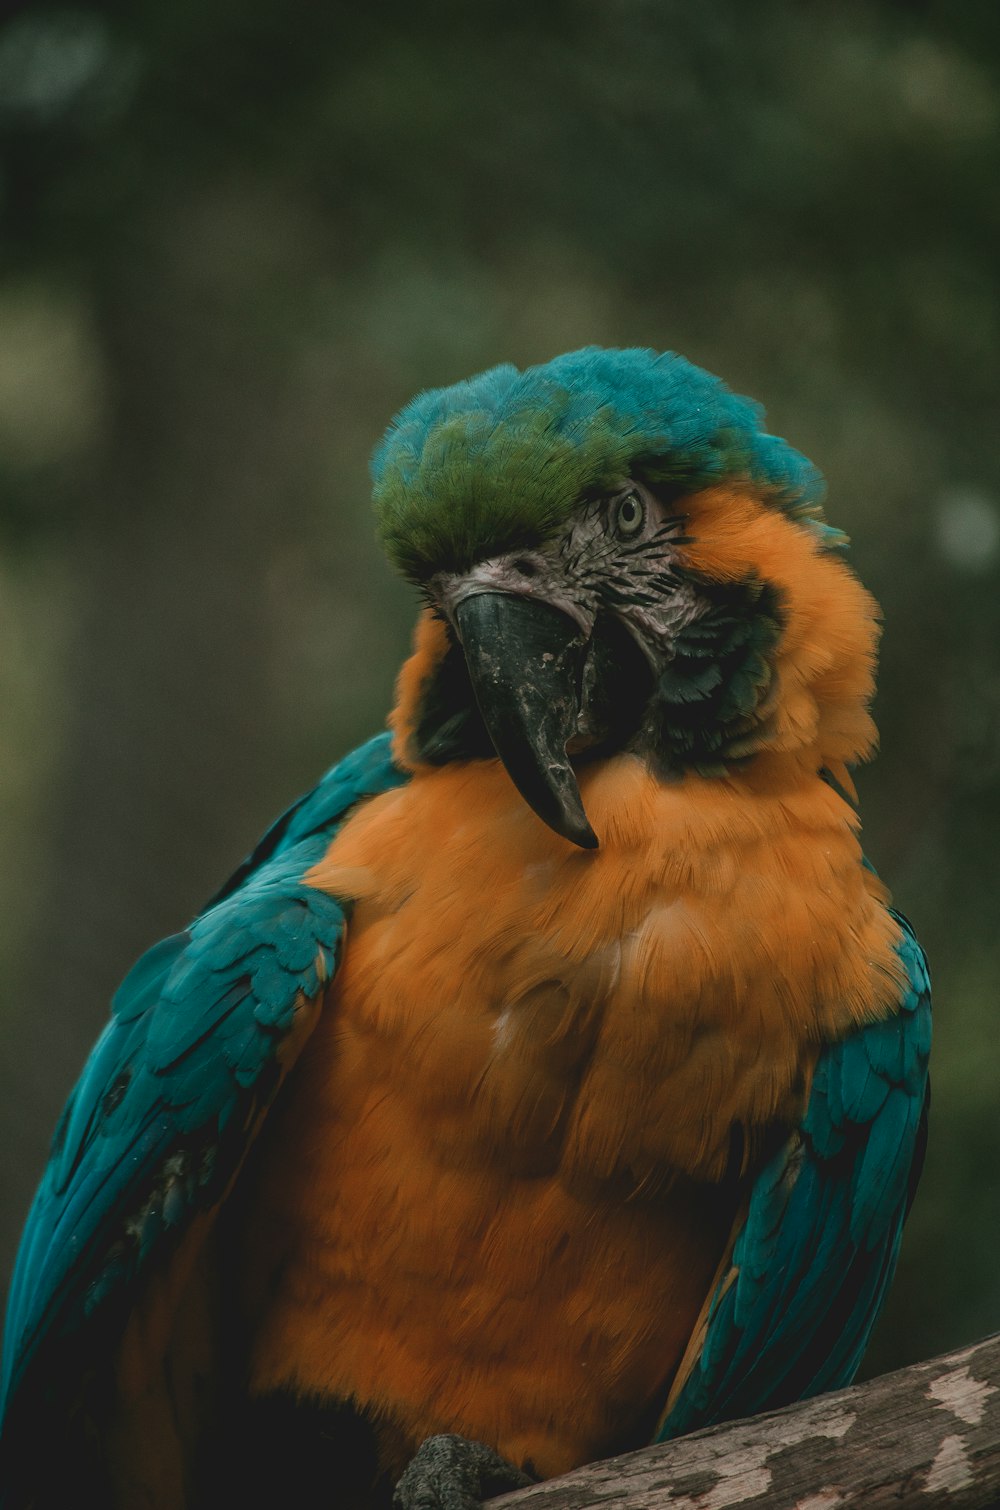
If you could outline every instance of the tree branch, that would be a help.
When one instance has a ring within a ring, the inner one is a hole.
[[[704,1430],[684,1438],[576,1470],[571,1474],[492,1501],[497,1510],[592,1510],[728,1510],[746,1505],[754,1510],[897,1510],[901,1502],[922,1509],[983,1510],[1000,1505],[1000,1337],[1000,1333],[975,1345],[776,1412]]]

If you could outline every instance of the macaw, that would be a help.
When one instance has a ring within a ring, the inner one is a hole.
[[[120,1507],[387,1506],[465,1508],[495,1492],[623,1450],[841,1386],[853,1378],[890,1282],[925,1140],[930,1011],[927,965],[913,933],[862,854],[849,766],[870,754],[877,607],[843,560],[844,537],[824,521],[816,469],[764,426],[762,410],[674,353],[587,348],[521,371],[508,364],[413,400],[393,421],[372,460],[377,524],[390,559],[417,587],[423,604],[387,731],[343,759],[277,821],[187,930],[154,946],[129,973],[62,1117],[24,1234],[10,1294],[4,1353],[3,1506],[39,1510],[74,1501]]]

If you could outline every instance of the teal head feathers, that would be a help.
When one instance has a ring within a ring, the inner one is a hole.
[[[823,482],[814,465],[783,440],[766,432],[763,411],[755,402],[732,393],[722,381],[677,355],[638,348],[618,350],[588,347],[522,371],[506,363],[450,387],[421,393],[395,417],[373,456],[374,501],[381,538],[394,565],[416,581],[442,569],[461,571],[486,555],[544,539],[564,524],[582,497],[603,492],[628,476],[687,492],[727,478],[743,477],[776,506],[820,531],[832,546],[843,538],[822,521]]]

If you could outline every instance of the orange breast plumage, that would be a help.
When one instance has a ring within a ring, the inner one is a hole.
[[[344,962],[270,1138],[255,1216],[257,1321],[256,1387],[358,1400],[390,1415],[413,1443],[447,1424],[549,1474],[639,1437],[662,1401],[721,1256],[741,1198],[741,1177],[756,1161],[769,1130],[788,1126],[803,1108],[817,1045],[878,1014],[894,990],[896,929],[860,853],[846,803],[778,755],[726,780],[659,782],[639,759],[625,754],[583,771],[580,786],[603,847],[593,855],[573,849],[529,812],[497,761],[418,772],[408,786],[374,799],[349,822],[310,877],[313,884],[356,901]]]

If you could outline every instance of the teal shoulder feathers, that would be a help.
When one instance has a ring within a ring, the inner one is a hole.
[[[381,735],[346,758],[276,822],[226,885],[186,931],[152,947],[135,965],[114,997],[111,1019],[84,1068],[55,1134],[51,1157],[27,1221],[9,1297],[3,1350],[3,1394],[8,1417],[3,1449],[9,1465],[21,1409],[29,1398],[44,1410],[68,1412],[73,1405],[61,1395],[62,1381],[79,1372],[63,1365],[86,1348],[91,1323],[99,1318],[105,1327],[94,1357],[109,1357],[138,1271],[169,1256],[194,1213],[213,1208],[232,1182],[259,1122],[281,1080],[280,1051],[303,1001],[314,998],[337,969],[347,908],[302,880],[355,803],[406,780],[391,759],[388,735]]]
[[[824,1049],[817,1064],[806,1114],[800,1128],[761,1171],[753,1187],[744,1224],[735,1241],[731,1264],[712,1296],[700,1350],[660,1429],[661,1440],[728,1419],[752,1414],[849,1384],[857,1371],[895,1269],[903,1226],[922,1163],[928,1101],[928,1063],[931,1035],[930,988],[925,957],[906,919],[895,913],[902,930],[899,952],[909,985],[897,1012]]]

